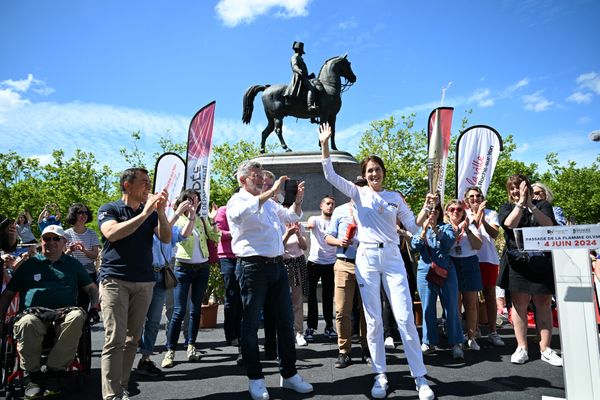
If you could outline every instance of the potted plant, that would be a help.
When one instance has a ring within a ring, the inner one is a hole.
[[[200,328],[215,328],[217,324],[218,305],[222,303],[224,298],[224,282],[220,271],[220,267],[218,263],[210,265],[210,272],[207,287],[203,298],[200,323]]]

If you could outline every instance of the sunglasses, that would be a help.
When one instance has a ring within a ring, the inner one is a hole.
[[[545,192],[543,191],[533,191],[533,195],[539,196],[541,195],[545,195]]]
[[[55,242],[59,242],[62,238],[58,236],[50,236],[52,237],[46,236],[48,237],[42,237],[42,240],[45,242],[49,242],[53,241]]]
[[[478,198],[482,198],[482,195],[480,194],[476,194],[472,195],[469,195],[468,198],[471,199]]]
[[[451,213],[457,212],[461,212],[464,210],[460,207],[450,207],[446,210]]]

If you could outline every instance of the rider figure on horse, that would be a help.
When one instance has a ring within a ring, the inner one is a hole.
[[[300,97],[303,87],[308,91],[307,96],[307,108],[310,113],[318,110],[318,109],[315,103],[316,89],[310,81],[307,67],[302,57],[303,53],[305,55],[303,42],[294,41],[293,46],[294,54],[291,59],[291,66],[293,73],[292,81],[288,86],[284,94],[284,96],[290,99]]]

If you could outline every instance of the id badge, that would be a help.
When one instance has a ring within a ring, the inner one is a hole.
[[[463,254],[462,253],[462,249],[460,245],[456,245],[454,249],[456,254],[459,255]]]

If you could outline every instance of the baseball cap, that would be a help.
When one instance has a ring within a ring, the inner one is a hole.
[[[42,237],[47,234],[54,234],[61,237],[64,237],[65,235],[64,229],[59,225],[49,225],[44,229],[42,233]]]

